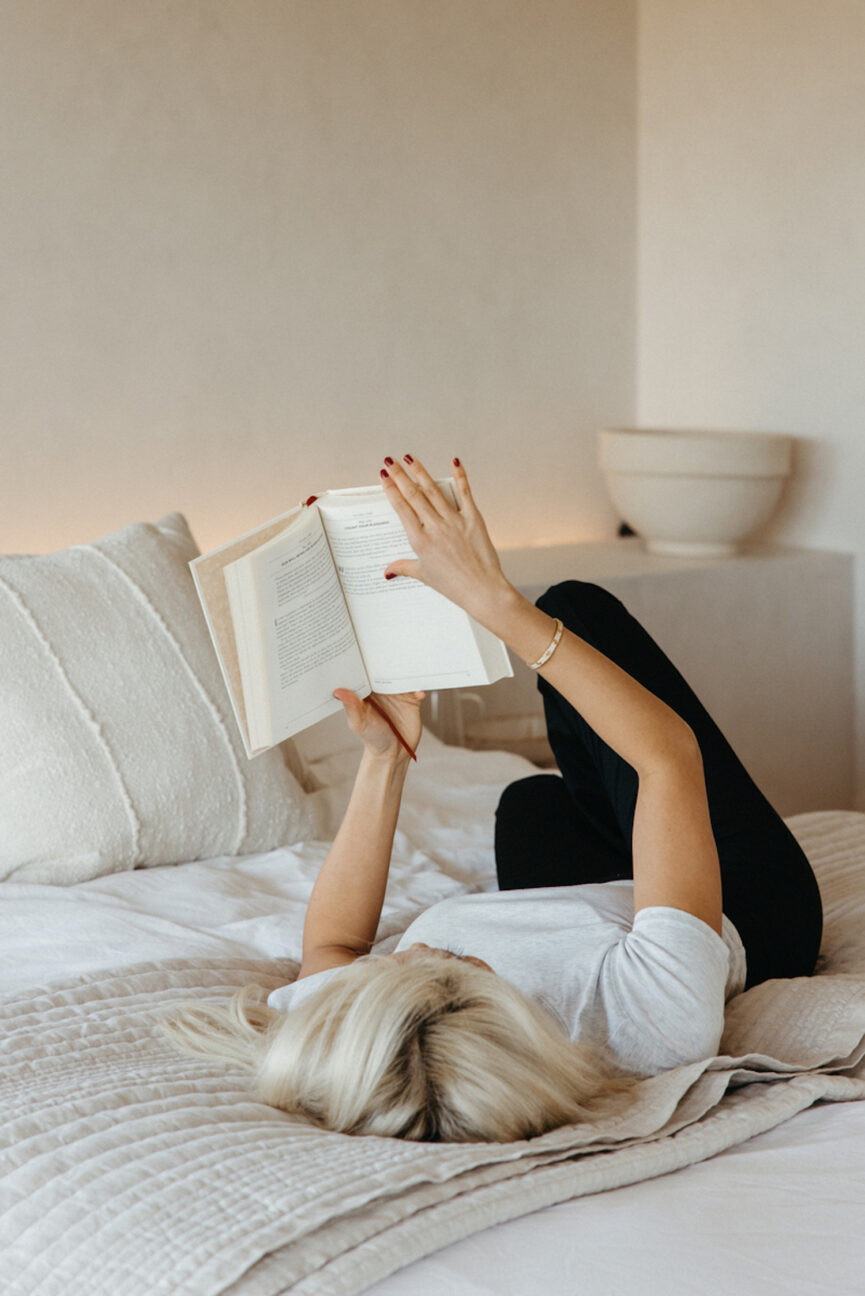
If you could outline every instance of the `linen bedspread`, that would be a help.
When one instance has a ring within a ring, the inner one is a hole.
[[[121,970],[101,969],[33,992],[8,993],[0,1001],[4,1045],[0,1071],[3,1154],[0,1236],[4,1289],[14,1295],[149,1296],[154,1294],[272,1296],[283,1293],[350,1296],[406,1263],[479,1229],[555,1202],[661,1174],[709,1156],[773,1126],[820,1099],[840,1101],[865,1097],[865,816],[838,812],[799,816],[790,823],[818,870],[826,911],[825,955],[818,976],[757,986],[729,1004],[722,1056],[640,1082],[635,1101],[623,1110],[522,1143],[437,1146],[319,1132],[251,1099],[243,1073],[176,1056],[154,1027],[154,1015],[181,997],[222,997],[252,980],[268,990],[290,979],[298,965],[286,960],[192,958],[142,963]]]

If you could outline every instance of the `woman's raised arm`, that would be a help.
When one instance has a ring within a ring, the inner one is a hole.
[[[365,746],[347,810],[315,883],[305,917],[300,978],[343,964],[348,964],[371,949],[376,934],[385,893],[404,780],[409,761],[407,748],[414,752],[421,735],[420,703],[423,693],[371,697],[363,702],[351,690],[339,689],[334,692],[344,706],[349,726]]]
[[[717,852],[710,822],[700,750],[691,728],[669,707],[582,638],[565,629],[557,648],[538,672],[573,705],[595,732],[638,772],[639,785],[632,841],[636,910],[657,904],[681,909],[697,916],[721,933],[721,886]],[[386,460],[381,479],[386,493],[404,525],[417,558],[389,563],[385,574],[417,578],[451,599],[508,644],[528,665],[537,662],[553,639],[557,623],[520,594],[505,578],[482,517],[474,501],[464,467],[454,459],[453,471],[460,508],[453,509],[423,465],[405,456],[405,466]]]

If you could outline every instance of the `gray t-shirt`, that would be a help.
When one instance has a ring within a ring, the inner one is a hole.
[[[717,1054],[723,1027],[725,1000],[743,989],[745,981],[745,954],[738,932],[725,916],[723,939],[701,920],[679,909],[657,906],[633,913],[633,882],[628,881],[463,895],[438,902],[413,921],[400,939],[395,950],[408,949],[415,941],[484,959],[496,973],[551,1010],[572,1039],[605,1045],[626,1072],[646,1076]],[[272,1007],[288,1012],[340,969],[330,969],[273,992],[268,1001]]]

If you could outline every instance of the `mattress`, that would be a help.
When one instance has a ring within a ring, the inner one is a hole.
[[[862,1292],[861,1221],[865,1215],[865,1102],[833,1103],[814,1106],[768,1132],[674,1173],[569,1201],[476,1232],[369,1286],[370,1296],[418,1296],[445,1291],[458,1296],[594,1293],[763,1292]],[[4,990],[42,987],[71,975],[180,959],[299,959],[304,909],[328,845],[326,840],[259,855],[218,859],[112,875],[67,888],[6,884],[0,907],[0,985]],[[502,786],[534,769],[519,758],[499,753],[470,753],[444,748],[428,736],[408,780],[378,944],[387,950],[418,911],[451,894],[495,887],[491,835],[493,812]],[[860,903],[865,865],[865,815],[828,813],[800,816],[790,823],[813,859],[817,854],[829,866],[836,905]],[[341,749],[314,763],[320,821],[333,832],[347,800],[356,757]]]

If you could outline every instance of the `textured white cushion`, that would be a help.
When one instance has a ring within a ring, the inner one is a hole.
[[[276,749],[247,761],[187,564],[199,552],[182,515],[172,514],[157,524],[133,524],[94,543],[47,555],[0,557],[0,879],[67,884],[134,867],[261,851],[314,836],[314,822],[307,798]]]

